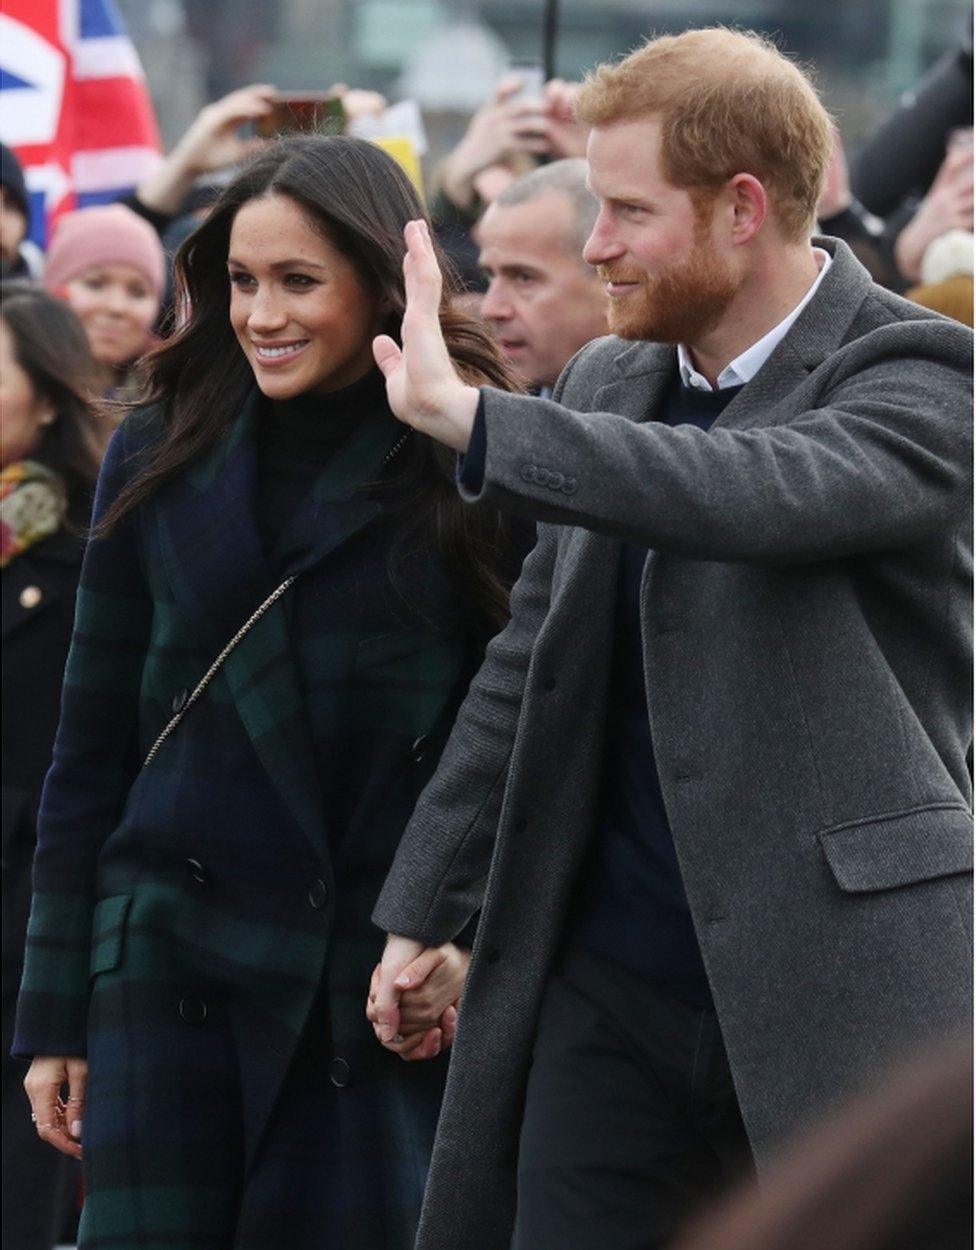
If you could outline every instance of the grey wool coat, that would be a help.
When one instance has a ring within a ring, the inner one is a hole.
[[[788,1133],[850,1094],[902,1052],[968,1024],[970,1008],[970,690],[971,333],[875,286],[843,242],[819,240],[835,258],[817,293],[767,362],[707,432],[652,419],[675,367],[674,348],[602,338],[583,349],[565,369],[552,402],[485,391],[487,458],[481,500],[539,522],[539,541],[513,594],[511,623],[490,645],[434,777],[421,797],[373,915],[380,927],[431,943],[446,941],[482,909],[417,1243],[419,1250],[503,1250],[510,1242],[522,1102],[537,1011],[592,824],[601,771],[618,545],[623,540],[650,548],[641,584],[642,635],[649,713],[664,800],[745,1123],[760,1168]]]

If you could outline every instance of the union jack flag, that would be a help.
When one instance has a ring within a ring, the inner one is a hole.
[[[161,159],[159,134],[140,62],[113,0],[4,0],[0,23],[0,139],[16,151],[25,171],[32,209],[31,238],[44,247],[50,221],[68,209],[115,200],[128,193],[157,167]]]

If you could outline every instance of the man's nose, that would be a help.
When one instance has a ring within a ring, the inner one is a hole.
[[[514,316],[514,309],[511,301],[504,292],[499,283],[492,281],[482,301],[481,312],[482,316],[489,320],[498,321],[508,321]]]
[[[582,255],[585,263],[594,266],[604,264],[619,258],[627,250],[615,237],[615,233],[612,228],[612,222],[606,209],[601,209],[591,233],[584,246]]]

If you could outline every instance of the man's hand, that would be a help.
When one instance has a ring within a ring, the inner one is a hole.
[[[402,324],[402,350],[390,336],[382,335],[373,340],[373,353],[378,366],[385,376],[389,403],[395,415],[407,424],[462,453],[467,450],[478,405],[478,390],[464,384],[458,376],[446,348],[439,321],[442,277],[425,221],[410,221],[405,228],[407,251],[403,262],[407,303]]]
[[[23,1083],[31,1106],[31,1114],[39,1137],[67,1155],[78,1158],[82,1155],[81,1140],[87,1080],[87,1061],[80,1057],[54,1056],[37,1056],[32,1062]],[[67,1101],[62,1101],[61,1092],[65,1085],[68,1089]]]

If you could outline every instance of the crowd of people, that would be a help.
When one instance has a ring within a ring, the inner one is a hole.
[[[278,98],[270,85],[247,86],[206,107],[158,169],[122,201],[61,215],[42,255],[28,243],[29,195],[15,153],[0,147],[0,412],[2,416],[4,1244],[49,1250],[81,1214],[78,1246],[195,1250],[595,1250],[650,1246],[955,1250],[965,1244],[965,1155],[969,1046],[925,1056],[967,1027],[972,730],[969,614],[973,253],[972,89],[958,86],[968,52],[949,54],[850,159],[809,78],[762,37],[713,28],[655,40],[578,84],[552,81],[533,99],[506,77],[437,170],[427,207],[400,164],[373,142],[341,135],[254,137]],[[897,1195],[885,1174],[893,1143],[916,1131],[932,1151],[911,1152]],[[340,88],[348,117],[384,109],[382,97]],[[781,1202],[755,1196],[756,1171],[777,1180]],[[866,1205],[845,1223],[851,1174]]]

